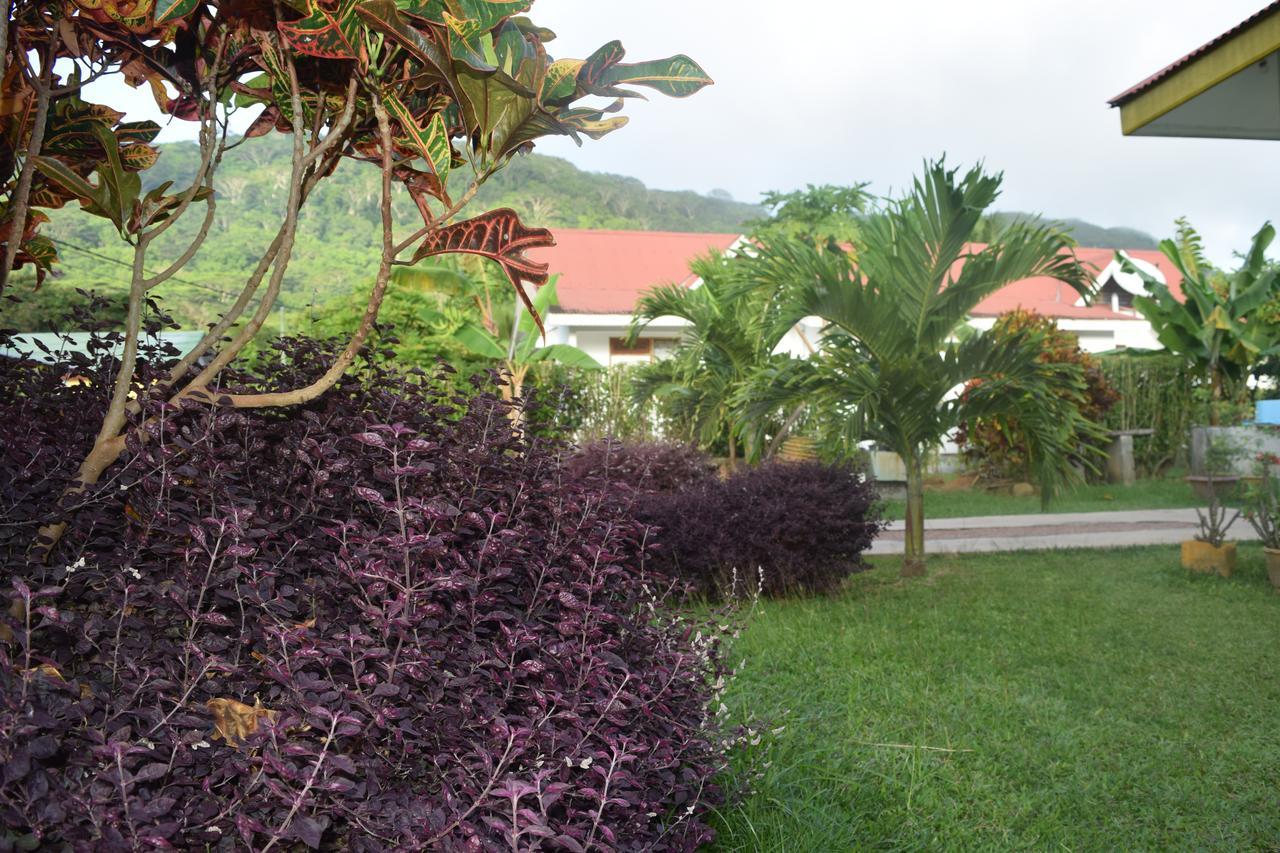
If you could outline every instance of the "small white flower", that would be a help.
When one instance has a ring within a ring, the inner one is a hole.
[[[585,758],[578,764],[581,769],[588,769],[591,765],[593,761],[592,757],[589,756]]]
[[[203,740],[191,744],[191,749],[196,750],[203,748],[207,748],[211,746],[210,742]]]
[[[71,575],[76,571],[85,567],[86,563],[85,558],[82,556],[73,564],[67,566],[66,571],[67,575]]]
[[[124,568],[124,573],[129,575],[139,580],[142,578],[141,572],[137,569],[131,566]]]

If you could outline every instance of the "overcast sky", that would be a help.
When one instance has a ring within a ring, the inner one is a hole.
[[[959,4],[940,0],[814,0],[795,4],[762,0],[536,0],[531,17],[560,35],[549,47],[556,57],[581,57],[611,38],[621,38],[632,60],[688,53],[701,63],[717,83],[690,99],[629,102],[630,125],[599,142],[544,141],[537,150],[568,158],[582,168],[626,174],[662,189],[726,190],[739,200],[756,201],[764,190],[869,180],[882,193],[907,182],[924,158],[944,153],[964,164],[979,159],[1006,173],[1005,190],[998,207],[1140,228],[1160,237],[1169,235],[1174,218],[1185,213],[1200,230],[1214,259],[1227,262],[1267,218],[1280,218],[1280,142],[1126,138],[1106,100],[1261,9],[1265,0],[975,0]],[[163,140],[189,136],[189,126],[166,131]]]

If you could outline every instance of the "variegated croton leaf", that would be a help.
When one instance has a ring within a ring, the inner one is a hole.
[[[541,330],[542,322],[525,289],[523,281],[540,288],[548,279],[548,264],[531,261],[524,253],[531,249],[555,246],[553,234],[545,228],[529,228],[521,222],[516,212],[510,209],[499,209],[446,227],[430,234],[419,247],[412,259],[414,263],[435,255],[461,253],[478,255],[488,258],[501,266]]]

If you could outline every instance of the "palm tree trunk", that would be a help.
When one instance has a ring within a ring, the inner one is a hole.
[[[907,486],[904,549],[904,557],[901,570],[901,577],[917,577],[925,575],[925,556],[923,466],[921,454],[914,451],[909,457],[904,458],[907,480]]]

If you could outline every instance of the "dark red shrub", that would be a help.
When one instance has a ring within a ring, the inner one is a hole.
[[[613,496],[562,477],[557,449],[513,436],[502,404],[483,386],[473,399],[442,399],[425,377],[396,375],[365,363],[319,400],[302,409],[245,411],[149,405],[146,435],[71,517],[71,528],[47,563],[28,563],[26,548],[49,515],[103,402],[104,374],[94,372],[91,385],[64,388],[58,370],[0,362],[0,420],[7,425],[0,462],[0,544],[16,605],[2,619],[0,650],[0,849],[179,849],[688,850],[711,837],[702,817],[719,796],[710,779],[723,765],[705,713],[718,669],[712,643],[661,609],[658,578],[642,573],[643,528]],[[332,350],[293,341],[258,379],[240,375],[236,384],[296,388],[324,369]]]
[[[627,443],[606,439],[590,443],[577,449],[566,459],[565,468],[568,477],[577,480],[592,478],[607,486],[625,485],[640,492],[672,492],[713,480],[718,472],[714,463],[706,454],[687,444],[647,442]]]
[[[641,496],[637,503],[637,516],[655,528],[656,546],[649,561],[658,571],[691,583],[700,592],[713,596],[745,591],[752,592],[762,583],[764,594],[830,591],[851,573],[866,568],[861,556],[884,525],[875,485],[856,468],[809,462],[777,462],[740,470],[725,480],[711,480],[678,492]]]

